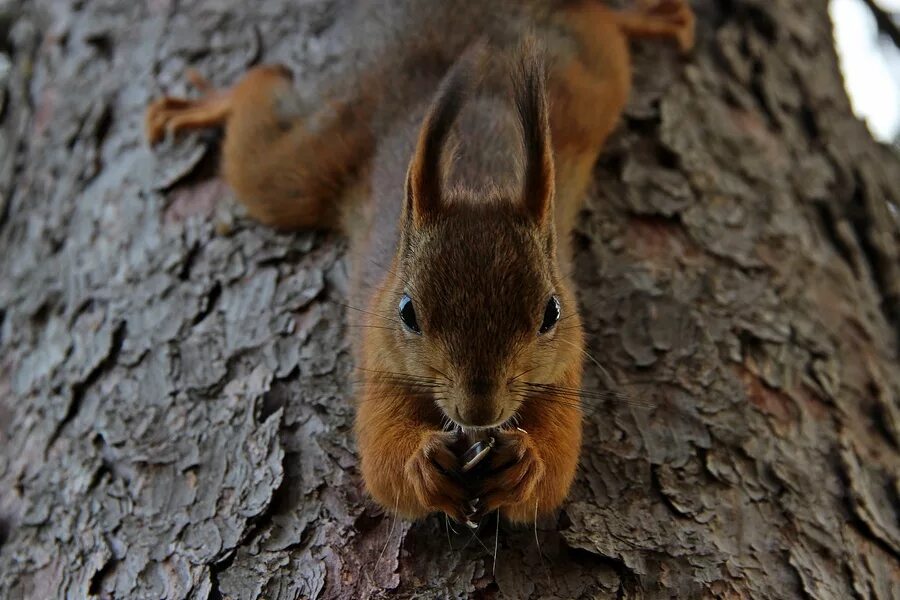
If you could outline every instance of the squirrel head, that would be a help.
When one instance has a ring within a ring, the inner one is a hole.
[[[408,171],[399,245],[391,290],[384,296],[383,310],[396,311],[402,326],[388,336],[393,371],[401,370],[412,381],[424,381],[445,416],[464,428],[495,427],[509,420],[529,397],[537,401],[523,386],[527,382],[552,384],[558,382],[573,363],[580,365],[581,327],[572,292],[558,266],[554,222],[554,171],[542,63],[532,54],[524,57],[514,79],[515,103],[523,141],[522,188],[512,193],[445,189],[441,158],[450,130],[465,101],[470,61],[457,62],[444,80],[422,126]]]

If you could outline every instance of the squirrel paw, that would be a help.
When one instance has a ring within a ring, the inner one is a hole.
[[[460,467],[459,460],[452,447],[457,440],[456,433],[440,431],[426,434],[419,448],[407,462],[405,468],[405,474],[412,486],[421,505],[430,511],[442,511],[455,520],[461,522],[467,520],[463,508],[469,495],[457,474]]]
[[[525,503],[532,504],[537,485],[545,475],[546,467],[531,436],[522,430],[501,431],[496,435],[497,443],[489,458],[489,463],[478,493],[480,513],[485,514],[495,509]]]
[[[695,16],[687,0],[657,0],[644,3],[643,12],[647,17],[659,21],[672,27],[672,35],[676,41],[682,53],[687,53],[694,47],[695,39]]]

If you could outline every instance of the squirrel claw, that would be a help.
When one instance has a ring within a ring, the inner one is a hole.
[[[504,431],[499,435],[497,444],[490,458],[485,479],[478,494],[478,513],[484,514],[505,506],[520,504],[530,500],[534,494],[537,484],[543,479],[546,468],[530,435],[520,430]]]

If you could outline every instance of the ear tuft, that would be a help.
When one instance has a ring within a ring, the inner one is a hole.
[[[471,85],[472,74],[483,58],[485,50],[483,44],[477,42],[453,65],[441,83],[421,128],[416,147],[407,173],[406,198],[407,206],[406,211],[410,212],[414,224],[419,225],[439,211],[441,206],[443,175],[441,171],[442,155],[450,131],[464,104]]]
[[[544,63],[534,41],[530,39],[523,44],[518,67],[513,76],[513,83],[515,94],[515,101],[522,130],[525,161],[525,171],[523,195],[523,205],[526,212],[538,224],[542,226],[550,220],[554,200],[555,186],[554,168],[547,102],[545,88],[546,77]]]

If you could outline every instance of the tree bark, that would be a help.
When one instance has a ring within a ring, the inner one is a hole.
[[[0,598],[552,598],[900,598],[900,225],[900,160],[895,149],[876,143],[852,112],[839,74],[825,0],[697,0],[698,48],[685,65],[669,47],[654,43],[635,45],[636,89],[622,125],[596,166],[597,181],[577,234],[577,274],[592,356],[609,370],[631,400],[588,404],[582,462],[573,492],[557,518],[521,530],[486,520],[477,533],[449,531],[440,517],[409,524],[383,515],[362,493],[351,431],[353,374],[343,315],[347,268],[339,235],[276,233],[234,215],[215,171],[215,139],[198,135],[151,153],[141,138],[145,103],[162,92],[183,92],[183,70],[191,65],[225,85],[260,57],[292,66],[301,89],[342,67],[340,23],[349,1],[33,0],[0,8],[5,57],[0,178]],[[601,369],[587,361],[587,386],[602,387]]]

